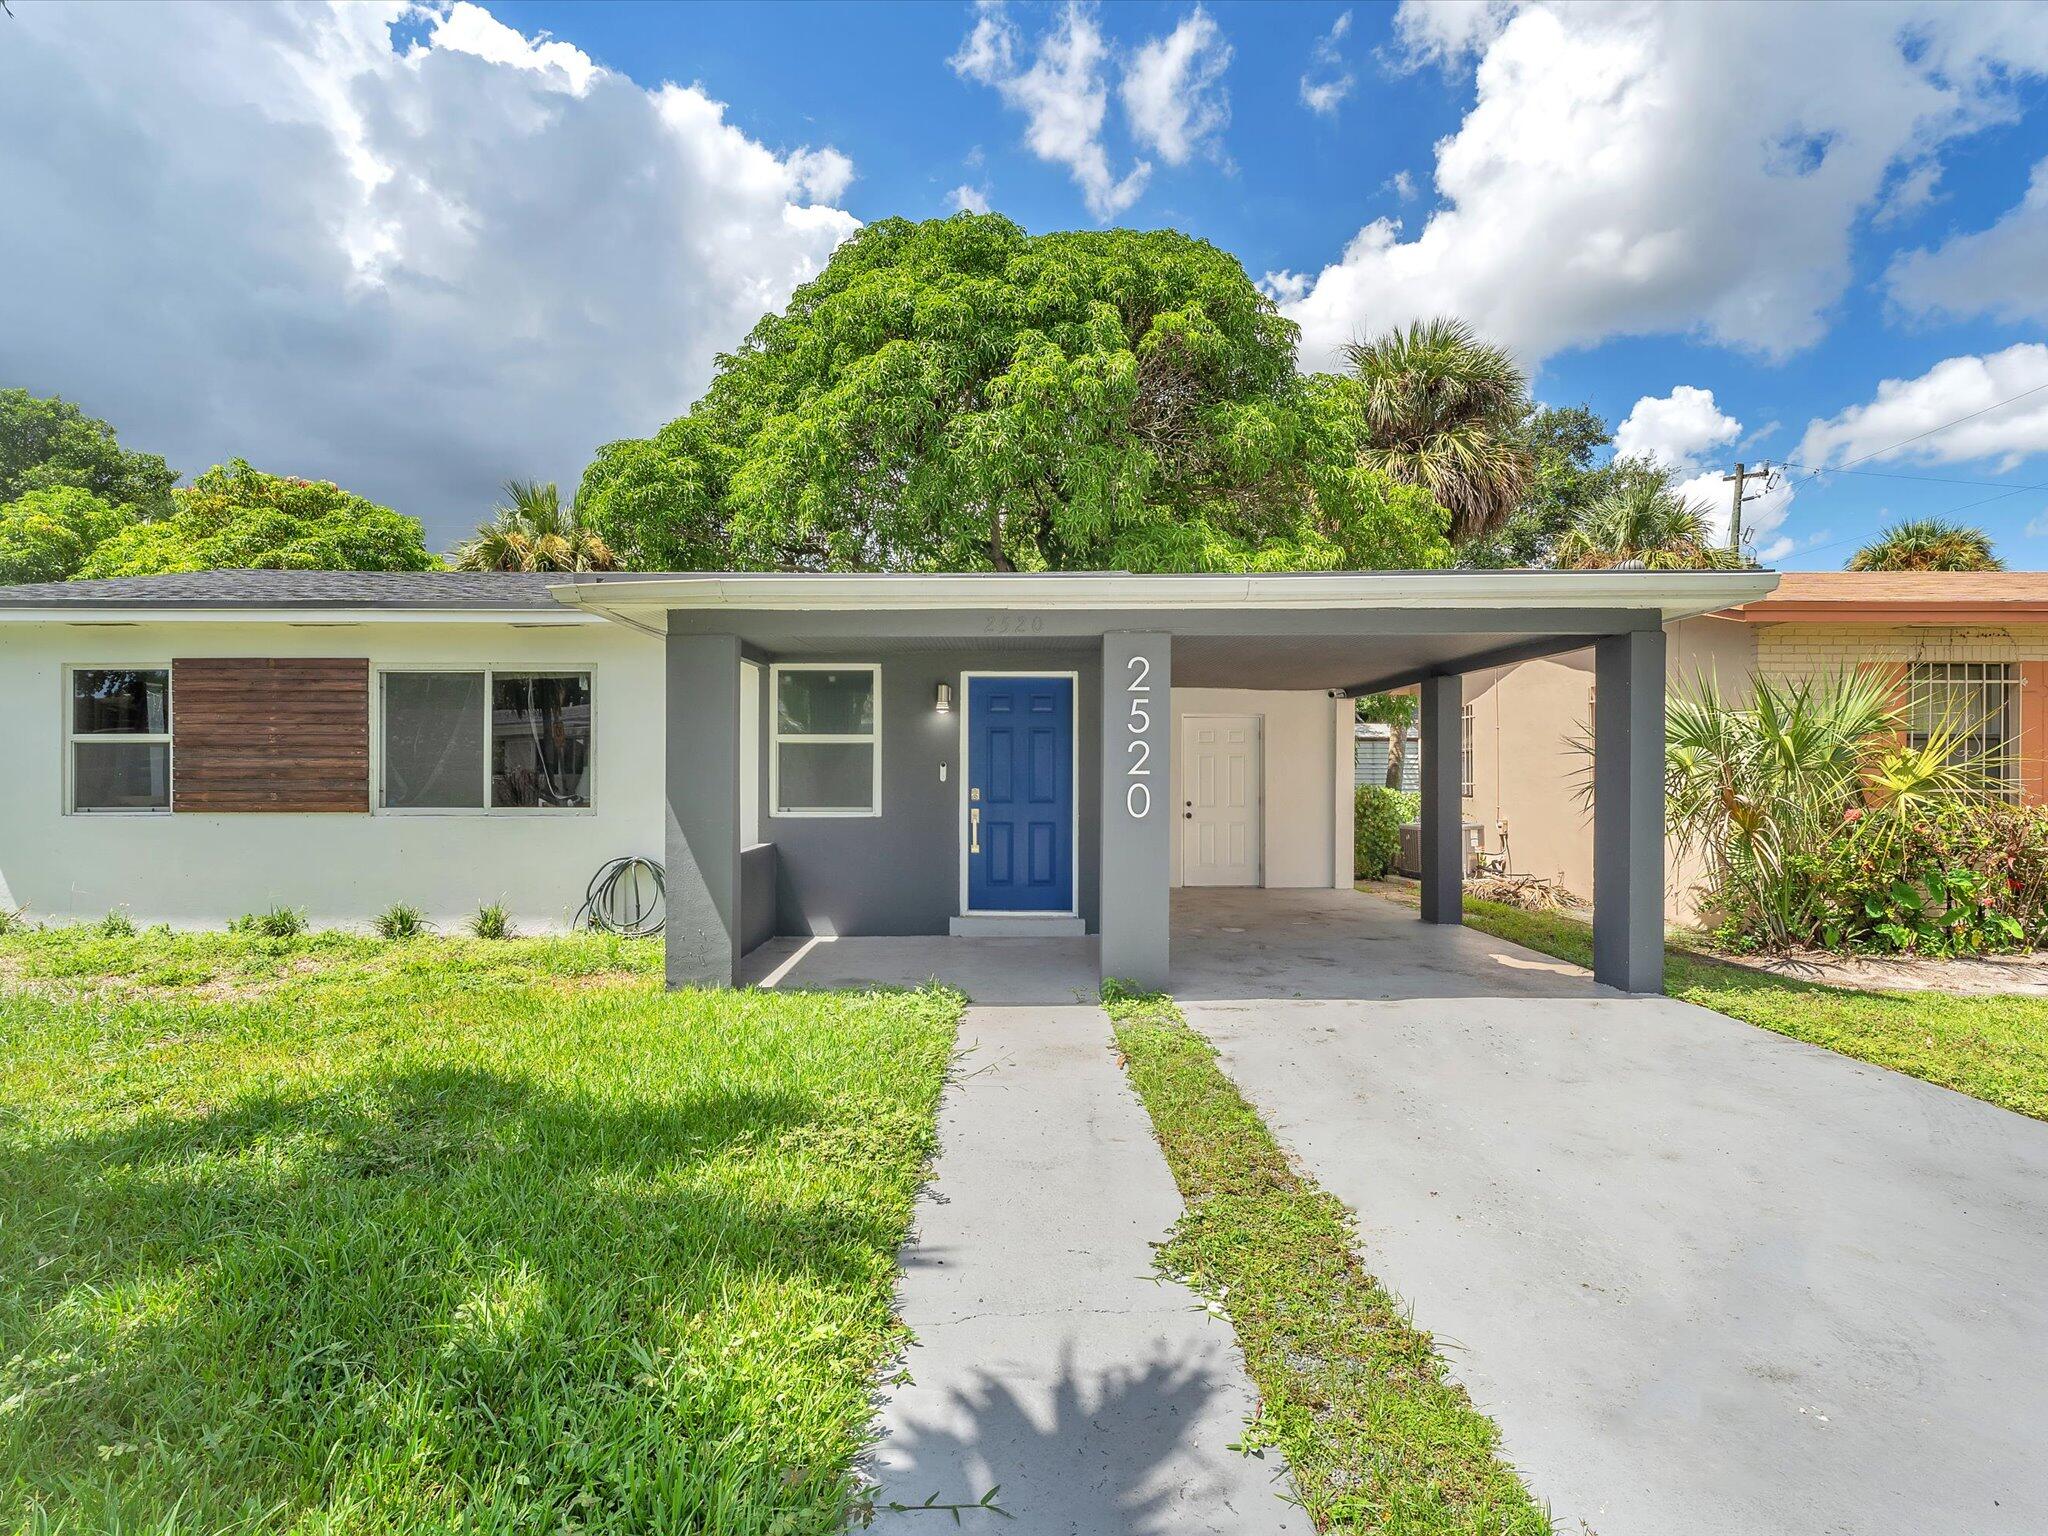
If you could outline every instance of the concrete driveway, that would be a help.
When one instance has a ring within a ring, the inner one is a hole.
[[[1560,964],[1470,930],[1424,929],[1409,910],[1350,892],[1180,892],[1175,909],[1175,995],[1279,1136],[1325,1186],[1359,1212],[1365,1260],[1433,1332],[1561,1530],[1599,1535],[2048,1531],[2048,1125],[1671,1000],[1623,997]]]

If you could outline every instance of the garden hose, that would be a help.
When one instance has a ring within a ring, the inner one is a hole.
[[[587,922],[592,929],[629,937],[649,937],[662,933],[665,921],[665,882],[662,866],[644,857],[626,856],[609,861],[592,877],[576,919],[579,926]]]

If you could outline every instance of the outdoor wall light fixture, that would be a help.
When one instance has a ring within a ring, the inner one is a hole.
[[[942,681],[936,685],[935,712],[946,715],[952,711],[952,690],[950,684]]]

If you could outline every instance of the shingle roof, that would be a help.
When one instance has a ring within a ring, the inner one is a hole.
[[[561,578],[544,574],[484,572],[402,572],[215,570],[163,575],[0,586],[0,607],[71,607],[483,609],[559,611],[560,605],[547,593],[548,582]]]

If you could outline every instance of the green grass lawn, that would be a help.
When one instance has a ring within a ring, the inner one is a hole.
[[[960,1006],[951,994],[662,993],[657,944],[592,938],[486,941],[95,936],[76,929],[0,938],[0,1529],[115,1532],[829,1532],[856,1499],[849,1467],[868,1435],[874,1372],[901,1341],[891,1311],[896,1252],[926,1160]]]
[[[1738,1019],[1936,1083],[2036,1118],[2048,1119],[2048,998],[2033,996],[1969,996],[1930,992],[1865,992],[1803,982],[1723,963],[1675,945],[1667,945],[1666,992]],[[1584,920],[1466,898],[1466,922],[1490,934],[1580,965],[1591,965],[1591,929]]]
[[[1109,997],[1118,1043],[1188,1209],[1160,1253],[1160,1264],[1228,1314],[1262,1400],[1251,1441],[1283,1451],[1316,1529],[1390,1536],[1539,1536],[1552,1530],[1547,1515],[1497,1453],[1497,1430],[1450,1377],[1433,1343],[1359,1262],[1355,1224],[1343,1204],[1295,1171],[1263,1122],[1220,1069],[1213,1050],[1165,999]]]

